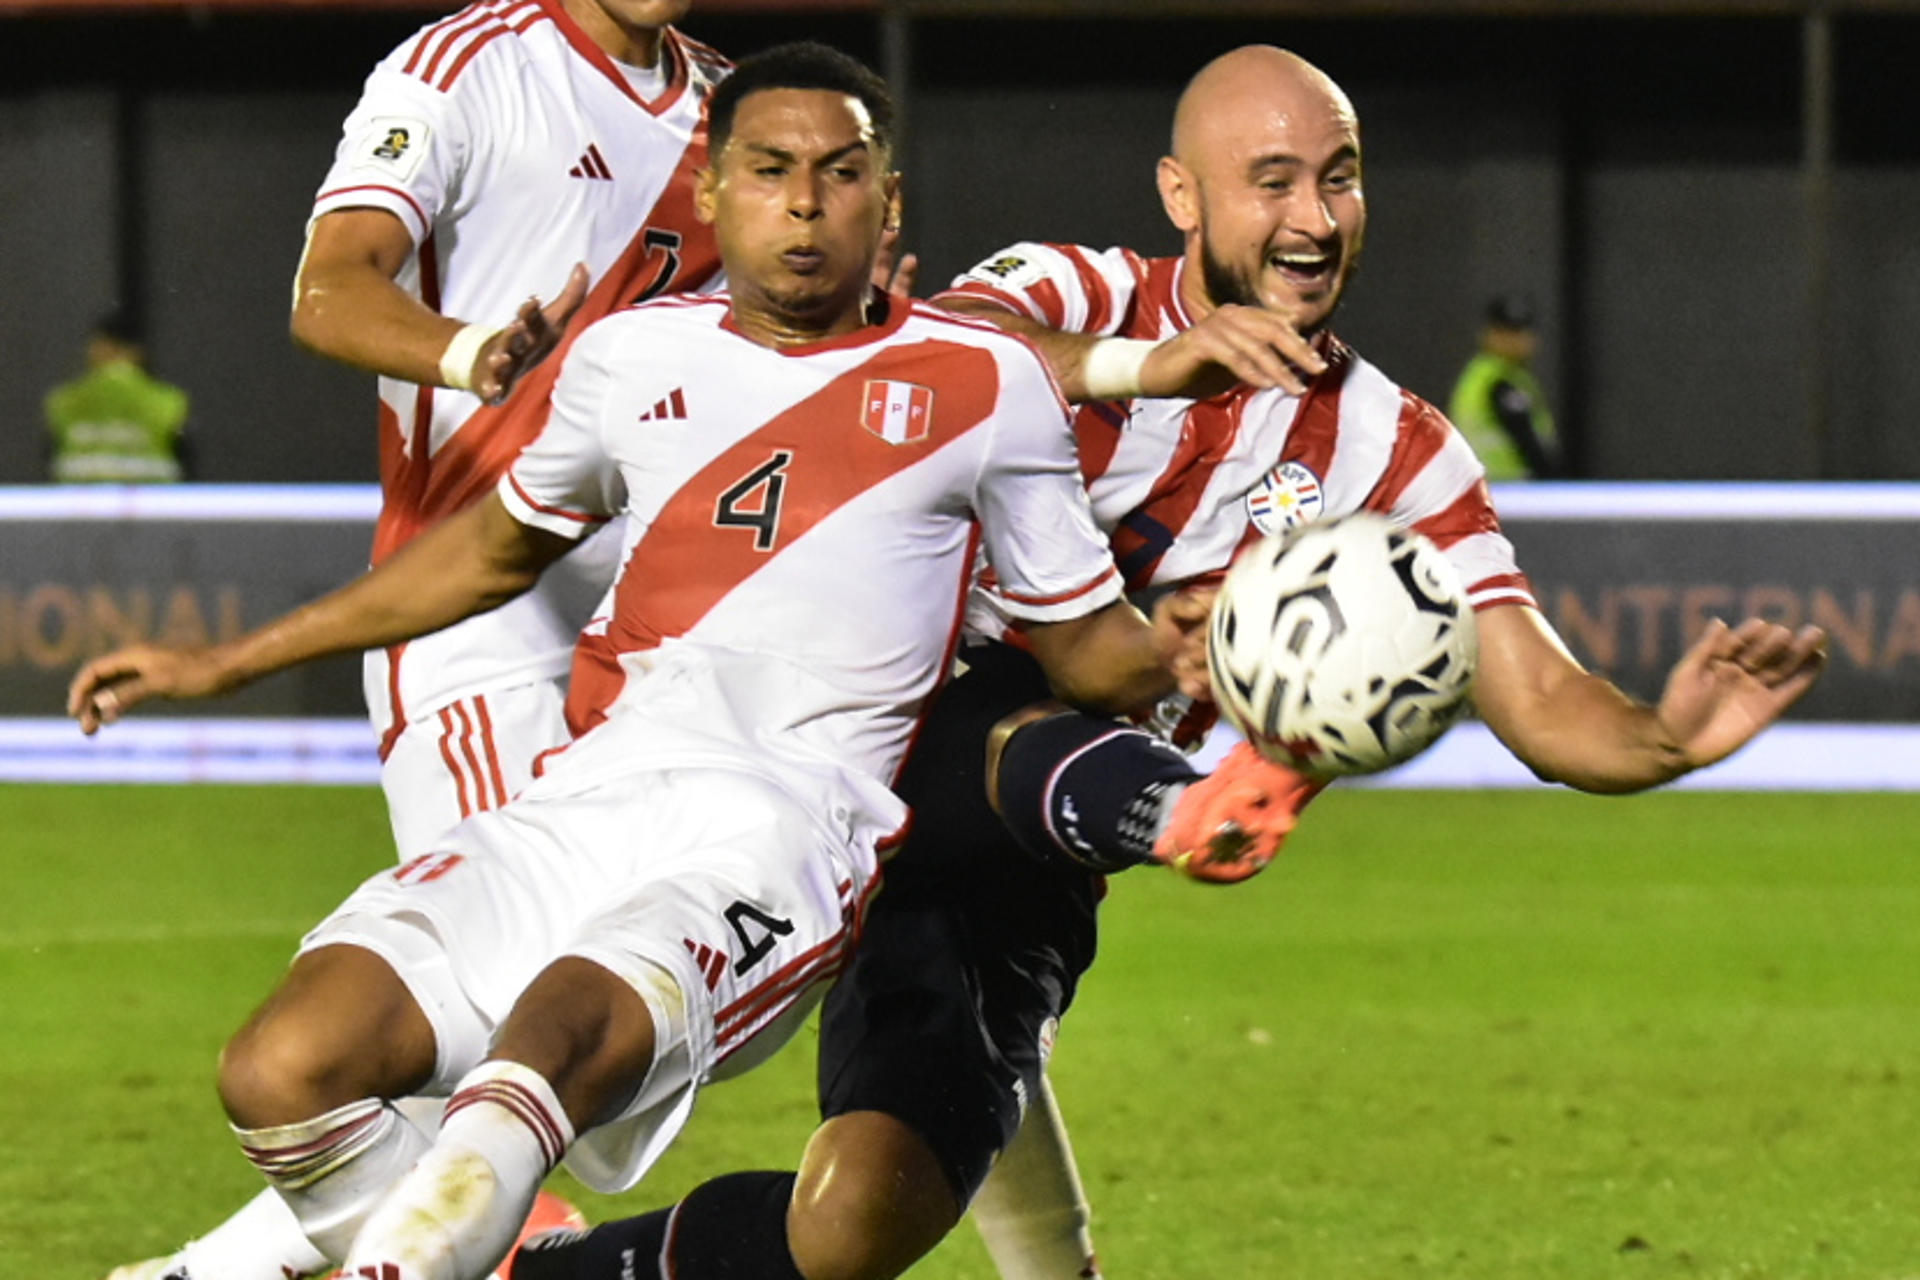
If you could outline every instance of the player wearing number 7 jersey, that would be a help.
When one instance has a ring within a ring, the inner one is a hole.
[[[943,680],[982,546],[1060,690],[1094,706],[1137,706],[1202,661],[1196,634],[1148,624],[1118,599],[1118,583],[1080,488],[1064,414],[1045,369],[1023,343],[964,320],[870,295],[866,281],[896,204],[885,90],[867,71],[815,46],[751,59],[714,97],[715,167],[703,176],[696,207],[714,222],[734,292],[725,299],[657,302],[612,318],[581,336],[566,361],[549,426],[496,490],[348,587],[236,642],[199,653],[138,648],[91,663],[76,680],[71,707],[89,730],[109,705],[214,692],[323,652],[408,639],[516,595],[589,529],[624,510],[630,519],[608,633],[619,656],[614,680],[593,701],[603,717],[513,803],[469,820],[430,856],[370,880],[310,936],[290,975],[223,1056],[222,1094],[248,1156],[297,1212],[310,1238],[356,1276],[474,1280],[499,1260],[542,1178],[564,1155],[595,1186],[628,1186],[674,1137],[699,1086],[776,1048],[842,961],[886,838],[906,816],[888,787],[926,703]],[[452,1091],[447,1123],[429,1144],[385,1100],[433,1085]]]
[[[730,64],[668,25],[685,14],[689,0],[482,0],[420,30],[372,71],[317,196],[295,294],[294,335],[317,351],[379,373],[381,509],[372,559],[380,563],[429,526],[487,492],[542,423],[557,361],[526,367],[556,341],[573,306],[571,332],[640,298],[705,287],[719,272],[711,231],[692,215],[693,179],[706,160],[705,101]],[[528,782],[534,758],[565,739],[558,692],[577,633],[610,582],[617,537],[567,559],[522,598],[442,632],[368,654],[364,682],[400,857],[415,857],[466,814],[496,807]],[[527,300],[562,293],[544,313]]]

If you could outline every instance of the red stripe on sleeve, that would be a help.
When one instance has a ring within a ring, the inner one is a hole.
[[[1480,598],[1474,607],[1476,611],[1501,605],[1517,603],[1516,596],[1524,597],[1525,603],[1534,603],[1534,594],[1525,573],[1516,573],[1491,575],[1473,583],[1466,589],[1470,598]],[[1483,598],[1491,595],[1495,598]]]
[[[428,28],[419,35],[413,50],[403,68],[404,74],[414,74],[418,68],[422,58],[438,48],[438,42],[448,31],[466,22],[475,9],[481,6],[469,5],[442,19]]]
[[[1032,286],[1025,292],[1039,312],[1039,318],[1051,328],[1065,329],[1065,312],[1064,303],[1058,289],[1051,280],[1043,279]]]
[[[448,91],[461,73],[472,61],[481,49],[498,37],[509,34],[519,35],[538,22],[546,19],[547,15],[537,9],[518,20],[510,27],[504,26],[486,33],[473,41],[449,67],[436,86],[443,91]]]
[[[1499,521],[1484,481],[1478,481],[1444,509],[1413,524],[1412,528],[1427,537],[1443,550],[1475,534],[1500,531]]]
[[[527,505],[537,512],[585,525],[597,525],[607,523],[612,516],[578,512],[543,504],[530,496],[510,470],[506,478],[514,493]]]
[[[432,55],[418,74],[418,78],[433,84],[438,75],[441,64],[462,37],[491,24],[497,24],[493,34],[497,34],[499,17],[490,7],[480,7],[469,21],[448,30],[438,43]]]
[[[316,199],[316,204],[359,191],[381,191],[398,197],[407,203],[421,222],[423,229],[431,230],[432,221],[424,209],[410,193],[402,189],[381,184],[359,184],[321,192]]]
[[[1117,574],[1117,570],[1110,565],[1103,573],[1081,586],[1065,592],[1043,597],[1025,596],[1002,589],[1002,595],[1009,601],[1033,607],[1042,607],[1066,602],[1086,595],[1111,579]]]
[[[1113,312],[1113,297],[1108,283],[1078,246],[1061,245],[1057,247],[1073,266],[1087,302],[1088,316],[1080,332],[1097,335],[1105,331]]]
[[[1397,424],[1395,440],[1387,467],[1364,503],[1366,509],[1384,512],[1393,511],[1401,497],[1429,463],[1442,451],[1452,431],[1451,425],[1432,405],[1402,390],[1402,407]]]

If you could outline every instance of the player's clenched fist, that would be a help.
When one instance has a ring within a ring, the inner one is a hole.
[[[69,688],[67,710],[88,736],[104,725],[115,722],[131,707],[152,698],[199,698],[226,691],[232,684],[212,649],[136,645],[110,653],[87,664],[76,675]]]

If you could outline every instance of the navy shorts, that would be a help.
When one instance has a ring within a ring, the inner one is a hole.
[[[1095,916],[1104,881],[1092,872],[1043,864],[1019,849],[985,800],[984,755],[988,729],[1009,712],[1051,696],[1037,664],[1022,651],[994,644],[965,654],[970,669],[943,690],[927,720],[897,788],[915,812],[906,845],[884,868],[883,888],[871,905],[855,957],[823,1002],[818,1085],[823,1119],[862,1109],[887,1113],[911,1125],[932,1147],[961,1202],[967,1204],[1018,1127],[1025,1101],[1039,1086],[1052,1033],[1096,951]]]

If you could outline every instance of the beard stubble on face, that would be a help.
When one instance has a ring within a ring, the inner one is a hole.
[[[1231,264],[1214,250],[1214,246],[1203,234],[1201,249],[1202,278],[1210,301],[1214,306],[1231,305],[1259,308],[1265,305],[1250,273]],[[1358,266],[1358,257],[1348,254],[1346,244],[1335,243],[1333,251],[1343,256],[1337,265],[1335,280],[1323,314],[1300,330],[1303,336],[1312,336],[1328,326]]]

